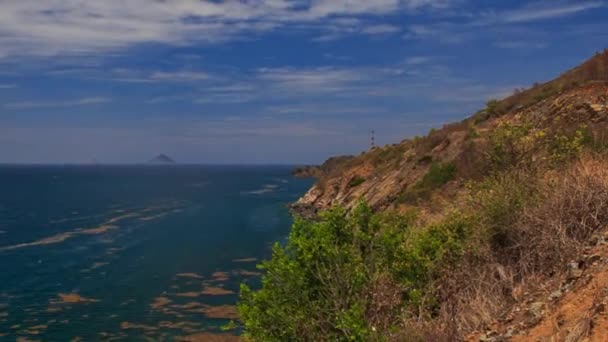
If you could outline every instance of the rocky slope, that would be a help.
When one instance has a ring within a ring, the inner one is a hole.
[[[293,206],[295,211],[307,216],[335,205],[341,205],[351,208],[362,198],[378,210],[392,209],[403,210],[412,205],[421,206],[432,212],[433,208],[449,205],[449,199],[463,188],[467,180],[479,178],[491,171],[484,163],[488,156],[488,147],[496,137],[497,127],[507,124],[528,125],[539,134],[550,135],[567,135],[582,127],[597,139],[604,139],[608,117],[608,49],[581,65],[546,83],[536,85],[530,89],[517,92],[504,100],[488,102],[487,107],[462,122],[451,124],[430,132],[427,136],[407,139],[397,144],[372,149],[359,156],[330,160],[322,168],[301,170],[298,174],[318,177],[318,182],[301,198]],[[429,173],[441,173],[442,168],[452,171],[442,183],[424,190],[425,177],[430,177]],[[548,158],[538,153],[533,158]]]
[[[414,212],[420,223],[415,227],[437,227],[455,212],[466,213],[476,224],[476,241],[486,241],[467,249],[459,265],[445,269],[435,285],[442,298],[440,308],[423,325],[414,325],[413,331],[438,328],[442,332],[438,341],[464,340],[486,342],[511,341],[607,341],[608,327],[608,171],[608,49],[549,82],[516,93],[500,101],[489,101],[486,107],[465,120],[431,131],[427,136],[408,139],[393,145],[375,148],[360,155],[309,173],[319,180],[293,207],[300,214],[313,217],[321,210],[337,205],[353,208],[362,198],[379,211]],[[533,195],[525,192],[526,186],[534,188]]]
[[[568,264],[565,273],[560,277],[544,282],[540,289],[532,293],[524,293],[517,304],[513,306],[502,315],[494,320],[490,329],[482,333],[471,334],[466,340],[470,342],[527,341],[606,341],[608,334],[608,312],[606,306],[608,302],[608,233],[597,235],[592,244],[587,247],[582,257]]]

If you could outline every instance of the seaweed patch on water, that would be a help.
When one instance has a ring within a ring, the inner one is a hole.
[[[239,342],[241,341],[240,337],[235,335],[222,333],[217,333],[203,332],[201,333],[197,333],[192,335],[184,336],[177,337],[177,341],[184,342]]]
[[[224,288],[222,287],[217,287],[207,286],[209,287],[205,287],[201,293],[203,295],[219,296],[226,295],[234,294],[235,292]]]
[[[185,278],[201,279],[205,278],[204,277],[196,273],[180,273],[176,274],[176,277]]]
[[[229,279],[229,275],[227,272],[219,271],[215,271],[211,276],[213,281],[225,281]]]
[[[198,312],[204,314],[206,317],[216,319],[239,319],[238,311],[235,305],[227,305],[211,306],[205,305],[196,311],[192,310],[192,312]]]
[[[27,328],[21,331],[20,332],[20,333],[30,335],[38,335],[45,331],[48,327],[48,325],[47,325],[41,324],[43,325],[38,325]]]
[[[170,299],[164,296],[155,297],[150,307],[155,310],[160,310],[165,307],[172,302]]]
[[[31,242],[23,243],[7,246],[0,247],[0,252],[14,250],[29,247],[62,243],[69,239],[82,235],[96,235],[105,233],[118,228],[119,227],[114,224],[125,219],[140,216],[136,213],[130,213],[114,217],[103,223],[97,227],[91,228],[83,228],[72,231],[65,232]]]
[[[141,330],[149,332],[154,331],[156,331],[160,328],[153,326],[148,325],[133,323],[125,321],[120,324],[120,328],[123,330],[131,330],[129,329]]]
[[[257,262],[259,258],[251,257],[249,258],[234,259],[233,262],[238,263],[250,263]]]
[[[102,341],[104,341],[125,340],[128,336],[127,334],[121,332],[119,333],[99,332],[98,335]],[[85,341],[79,337],[78,338],[77,336],[78,340],[73,340],[70,342],[78,342]]]
[[[169,329],[174,329],[186,332],[187,333],[193,333],[197,331],[200,331],[201,324],[199,323],[184,321],[175,322],[167,321],[162,321],[158,324],[160,328]]]
[[[192,291],[180,293],[176,293],[175,296],[180,297],[194,298],[202,296],[217,296],[230,295],[235,293],[234,291],[226,289],[222,287],[214,286],[205,286],[200,292]]]
[[[190,302],[182,305],[176,304],[171,306],[172,309],[181,310],[189,310],[198,308],[204,305],[198,302]]]
[[[47,313],[55,313],[63,311],[63,308],[56,306],[49,306],[46,310]]]
[[[63,311],[64,307],[69,307],[69,305],[78,304],[87,304],[96,303],[100,300],[91,298],[84,297],[76,293],[59,293],[56,298],[49,300],[49,306],[46,311],[50,313]]]
[[[184,297],[193,298],[198,297],[202,294],[199,292],[194,292],[192,291],[190,292],[176,293],[175,296],[180,297]]]
[[[178,209],[174,205],[169,207],[156,207],[144,209],[139,212],[131,212],[129,213],[124,210],[115,210],[114,212],[121,215],[113,217],[96,227],[88,228],[80,228],[72,231],[64,232],[51,236],[30,242],[0,247],[0,252],[9,251],[30,247],[37,246],[55,244],[61,243],[72,238],[84,235],[100,235],[119,228],[116,224],[121,221],[134,218],[140,217],[141,220],[146,221],[154,220],[167,215],[171,212],[173,212]],[[154,215],[141,217],[143,214],[154,210],[170,210]]]
[[[239,275],[249,277],[259,276],[263,273],[260,272],[244,270],[240,269],[235,271],[234,272]]]
[[[74,293],[65,294],[63,293],[59,293],[58,296],[60,299],[62,303],[67,303],[71,304],[80,303],[90,303],[99,302],[99,300],[97,299],[89,298],[78,295],[80,294]]]

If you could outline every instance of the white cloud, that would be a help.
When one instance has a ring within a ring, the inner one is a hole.
[[[150,75],[150,79],[154,80],[169,81],[190,81],[203,80],[209,78],[208,74],[200,72],[184,71],[178,71],[174,72],[155,72]]]
[[[414,56],[406,58],[405,63],[407,65],[417,65],[429,63],[431,60],[431,58],[427,56]]]
[[[258,75],[259,79],[273,82],[278,87],[283,88],[305,90],[323,90],[338,89],[355,82],[364,80],[364,76],[360,70],[356,69],[350,69],[330,67],[319,67],[308,69],[280,68],[268,68],[260,69]]]
[[[528,23],[571,16],[599,9],[608,7],[608,2],[593,0],[572,1],[568,0],[538,0],[516,7],[498,9],[488,8],[464,12],[454,15],[461,20],[457,21],[446,20],[432,21],[422,24],[413,24],[408,26],[403,38],[409,40],[416,39],[420,40],[433,39],[442,43],[457,44],[467,41],[480,41],[484,40],[496,47],[508,49],[509,48],[543,48],[547,46],[548,36],[557,33],[536,28]],[[567,35],[574,28],[569,28],[562,33]]]
[[[82,99],[59,101],[32,101],[24,102],[8,103],[3,105],[3,107],[11,109],[21,109],[44,108],[71,107],[89,105],[110,102],[111,100],[107,98],[101,97],[87,97]]]
[[[509,23],[532,21],[555,18],[566,16],[606,6],[605,2],[597,1],[584,1],[574,2],[552,1],[551,2],[539,3],[535,3],[519,9],[505,12],[504,14],[498,16],[497,20]]]
[[[397,26],[386,24],[382,24],[380,25],[373,25],[363,28],[362,31],[363,33],[372,35],[396,33],[401,31],[401,28]]]
[[[128,47],[134,44],[145,43],[183,44],[195,41],[206,42],[224,41],[245,33],[264,32],[288,25],[305,23],[330,30],[336,25],[344,25],[340,21],[355,19],[359,16],[384,15],[399,11],[410,11],[425,7],[442,7],[447,1],[421,0],[302,0],[214,1],[188,0],[157,1],[147,0],[44,0],[8,0],[3,2],[0,14],[0,57],[29,55],[48,56],[60,54],[84,54]],[[395,29],[377,24],[366,29],[371,33]]]

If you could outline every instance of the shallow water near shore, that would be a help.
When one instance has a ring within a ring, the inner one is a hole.
[[[301,196],[311,185],[311,180],[290,177],[291,167],[235,167],[187,166],[156,167],[138,166],[93,166],[89,167],[61,166],[0,166],[0,333],[0,339],[14,340],[18,337],[45,341],[129,339],[135,338],[170,339],[204,332],[219,333],[220,327],[236,317],[235,306],[240,282],[256,285],[259,281],[259,272],[254,265],[262,259],[269,257],[271,244],[288,236],[291,220],[286,205]]]

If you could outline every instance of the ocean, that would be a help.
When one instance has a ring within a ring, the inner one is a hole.
[[[240,282],[259,286],[259,272],[255,264],[269,257],[272,244],[287,237],[292,222],[286,205],[305,193],[312,181],[290,177],[291,167],[274,166],[1,166],[0,171],[0,340],[30,339],[47,341],[136,340],[169,340],[202,333],[217,334],[226,323],[236,318],[235,306]]]

